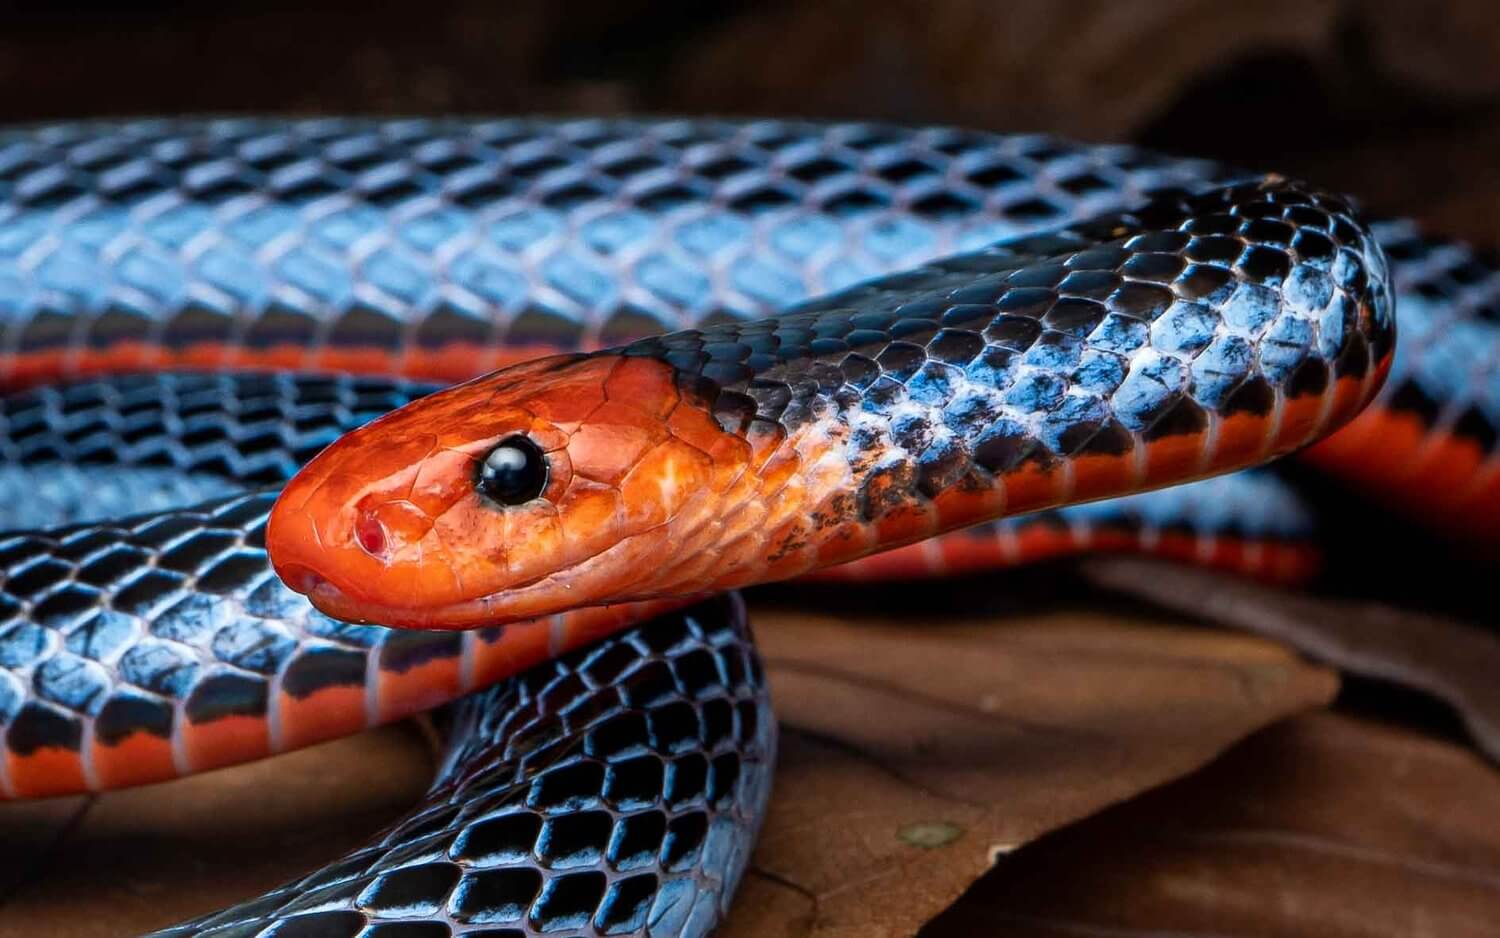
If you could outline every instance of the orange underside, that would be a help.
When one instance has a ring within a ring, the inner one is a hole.
[[[173,370],[304,370],[457,382],[513,364],[556,353],[556,348],[542,345],[485,347],[457,343],[428,349],[410,348],[397,351],[371,347],[310,349],[289,343],[259,349],[206,341],[171,350],[145,341],[122,342],[105,349],[69,348],[0,356],[0,388],[13,390],[47,382],[133,372]]]
[[[367,726],[364,686],[359,685],[323,688],[300,699],[283,691],[279,692],[275,703],[280,721],[279,748],[283,750],[293,749],[360,731]]]
[[[271,754],[271,748],[267,722],[263,716],[247,716],[226,717],[203,723],[184,722],[181,729],[189,772],[197,772],[261,758]]]
[[[280,727],[279,752],[355,733],[375,724],[407,717],[524,671],[557,656],[592,643],[630,625],[690,604],[692,599],[582,609],[573,613],[510,625],[492,641],[473,640],[468,668],[456,656],[435,660],[403,672],[379,671],[374,718],[368,718],[364,685],[327,687],[300,699],[281,691],[275,701]],[[271,753],[270,726],[264,716],[233,716],[185,726],[183,742],[190,773],[256,760]],[[170,740],[138,731],[112,745],[86,739],[98,791],[164,781],[178,776]],[[43,747],[27,757],[5,752],[5,771],[16,799],[72,795],[89,790],[81,756],[61,747]]]
[[[105,745],[96,741],[92,743],[91,756],[98,784],[101,789],[118,788],[167,780],[177,775],[170,740],[145,732],[136,732],[113,745]]]
[[[1302,442],[1324,422],[1339,423],[1374,383],[1344,380],[1325,396],[1287,404],[1274,439],[1261,417],[1221,419],[1212,441],[1204,433],[1170,437],[1150,445],[1142,458],[1095,457],[1076,460],[1067,473],[1027,465],[1005,477],[1005,486],[984,490],[949,489],[927,506],[892,510],[861,534],[859,525],[845,525],[846,541],[807,539],[808,482],[797,477],[797,466],[761,465],[775,440],[752,440],[756,469],[766,477],[788,476],[760,491],[777,523],[768,542],[783,552],[761,572],[795,571],[867,550],[872,541],[896,543],[1003,512],[1011,514],[1193,477],[1205,469],[1243,464]],[[380,671],[371,715],[364,687],[330,687],[299,701],[283,693],[274,701],[281,727],[276,748],[300,746],[429,708],[623,628],[632,623],[691,601],[677,598],[589,609],[510,625],[493,641],[469,641],[466,657],[435,660],[401,673]],[[1278,582],[1296,582],[1314,575],[1320,562],[1316,549],[1302,544],[1168,533],[1143,537],[1141,530],[1123,526],[1094,527],[1085,538],[1066,528],[1025,526],[1009,539],[960,532],[819,571],[812,578],[826,580],[881,580],[978,572],[1086,552],[1139,552],[1214,567]],[[1466,440],[1426,432],[1426,426],[1409,414],[1369,412],[1307,453],[1309,459],[1396,503],[1460,529],[1493,536],[1500,527],[1500,467]],[[207,343],[170,354],[144,344],[119,346],[106,352],[69,352],[0,361],[0,384],[14,386],[63,377],[160,368],[298,368],[455,381],[552,350],[478,349],[468,345],[400,355],[378,350],[307,351],[291,345],[255,351]],[[192,771],[261,757],[273,747],[265,717],[238,716],[183,727],[183,750]],[[99,785],[112,788],[176,775],[169,741],[138,733],[111,747],[91,743],[90,757]],[[60,794],[84,789],[84,768],[77,753],[46,747],[27,757],[5,754],[7,775],[16,796]],[[802,458],[809,464],[820,454],[811,447]],[[706,423],[703,440],[716,436]],[[636,561],[651,563],[649,550]]]
[[[1083,536],[1068,529],[1039,524],[1022,526],[1012,534],[984,535],[961,531],[818,571],[805,578],[814,582],[870,582],[919,579],[978,574],[997,569],[1018,567],[1063,557],[1107,553],[1137,553],[1191,563],[1279,584],[1308,582],[1320,570],[1321,556],[1313,545],[1267,540],[1250,540],[1228,536],[1201,538],[1173,532],[1149,537],[1136,527],[1097,526]]]
[[[1484,453],[1476,441],[1441,432],[1432,432],[1421,418],[1411,413],[1374,409],[1365,411],[1345,429],[1305,451],[1302,458],[1330,474],[1350,480],[1360,490],[1379,499],[1379,503],[1445,533],[1483,544],[1500,545],[1500,455]]]
[[[5,753],[7,774],[14,797],[43,797],[74,793],[86,790],[83,765],[78,753],[59,747],[41,747],[25,757],[7,749]]]

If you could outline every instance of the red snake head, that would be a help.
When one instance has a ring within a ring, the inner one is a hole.
[[[272,561],[283,580],[333,617],[400,627],[457,628],[496,624],[588,605],[635,598],[648,572],[657,574],[668,542],[680,543],[709,518],[708,502],[742,471],[749,449],[740,437],[723,432],[709,411],[680,394],[672,367],[653,360],[618,356],[560,356],[519,365],[420,400],[349,434],[323,452],[290,482],[271,514],[267,536]]]

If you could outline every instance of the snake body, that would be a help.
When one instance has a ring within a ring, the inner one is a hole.
[[[680,608],[685,595],[797,574],[887,575],[894,564],[952,570],[1083,547],[1150,547],[1293,576],[1307,571],[1307,511],[1267,478],[1235,476],[1115,502],[1059,507],[1255,463],[1310,442],[1354,416],[1391,368],[1394,289],[1406,344],[1373,408],[1312,455],[1325,465],[1354,464],[1375,444],[1389,457],[1352,475],[1381,492],[1436,461],[1465,475],[1433,496],[1433,518],[1474,520],[1495,507],[1494,273],[1462,245],[1421,239],[1407,222],[1361,223],[1342,201],[1296,184],[1130,150],[956,131],[770,122],[481,121],[149,122],[31,128],[0,135],[0,373],[17,392],[2,405],[0,440],[15,485],[52,481],[55,500],[11,510],[73,513],[77,527],[5,535],[0,700],[7,742],[0,782],[12,798],[133,784],[280,751],[449,701],[535,664],[525,675],[465,701],[448,766],[424,804],[369,846],[283,890],[184,927],[180,933],[382,935],[473,933],[704,934],[722,916],[768,790],[773,726],[738,602],[718,598],[618,631],[643,609],[589,606],[617,600]],[[494,535],[494,507],[472,504],[472,459],[518,427],[555,429],[551,498],[569,503],[546,552],[526,550],[547,538]],[[621,497],[602,522],[568,525],[646,464],[656,505]],[[831,570],[828,565],[958,526],[1031,509],[1055,509],[1038,518],[1007,520]],[[57,471],[160,513],[115,521]],[[387,496],[433,482],[418,525]],[[280,482],[348,430],[286,493],[231,491]],[[460,380],[502,364],[499,375],[445,392],[417,379]],[[286,582],[270,570],[264,525],[274,503],[283,516],[270,540]],[[483,627],[467,632],[391,630],[339,622]],[[429,564],[444,516],[443,550],[456,543],[454,563]],[[691,562],[643,564],[676,543]],[[463,568],[472,547],[489,550],[489,565]],[[587,565],[613,550],[635,562]],[[224,500],[177,508],[194,494]]]

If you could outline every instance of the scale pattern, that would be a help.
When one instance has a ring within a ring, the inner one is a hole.
[[[1170,482],[1223,466],[1248,464],[1295,448],[1351,416],[1370,396],[1391,352],[1395,324],[1385,257],[1340,201],[1290,183],[1273,181],[1153,202],[1139,212],[998,245],[862,285],[777,317],[718,325],[637,341],[622,355],[670,363],[687,400],[709,408],[722,428],[797,469],[766,474],[781,486],[725,494],[721,510],[730,542],[700,544],[682,521],[687,570],[704,550],[724,561],[719,587],[780,578],[897,541],[914,540],[999,512],[984,499],[998,492],[1008,514]],[[614,597],[648,597],[686,577],[671,563],[638,572]],[[349,437],[340,462],[326,459],[321,472],[358,471],[359,441]],[[889,517],[909,517],[915,505],[927,518],[890,536],[878,528]],[[432,425],[425,401],[410,413],[414,433]],[[765,558],[736,568],[727,557]],[[754,511],[767,516],[760,523],[738,520]]]
[[[667,330],[758,316],[935,257],[1133,206],[1155,191],[1201,188],[1238,174],[1206,162],[1171,160],[1130,148],[1082,146],[1041,137],[770,121],[230,121],[75,124],[0,131],[0,380],[20,381],[162,364],[151,343],[209,345],[190,365],[242,364],[229,347],[280,354],[254,363],[388,370],[458,379],[495,362],[503,350],[556,351],[607,345]],[[118,782],[103,754],[116,735],[157,727],[174,771],[194,766],[183,725],[267,712],[292,674],[358,690],[373,712],[369,679],[465,660],[506,632],[404,636],[328,621],[272,579],[258,543],[269,495],[250,495],[176,514],[70,531],[0,535],[7,573],[0,596],[0,701],[9,753],[0,768],[6,794],[25,794],[47,767],[18,754],[77,744],[78,787]],[[331,419],[288,377],[229,379],[198,376],[62,390],[0,403],[1,485],[52,482],[57,505],[82,514],[110,504],[79,487],[100,481],[91,464],[122,480],[114,497],[148,509],[175,472],[207,491],[227,475],[245,483],[276,482],[334,435],[337,421],[362,422],[409,391],[357,393],[340,377]],[[1430,337],[1401,350],[1380,405],[1487,443],[1492,468],[1499,392],[1483,363],[1500,345],[1494,269],[1465,246],[1425,239],[1401,222],[1376,227],[1392,258],[1404,332]],[[217,919],[221,935],[332,933],[371,937],[493,929],[508,937],[550,923],[572,934],[548,902],[509,905],[510,925],[465,923],[453,912],[487,865],[402,853],[389,833],[348,864]],[[551,670],[468,703],[457,762],[490,759],[513,784],[503,734],[563,671]],[[547,845],[523,835],[552,817],[522,821],[508,856],[554,882]],[[1016,358],[1029,367],[1070,334],[1049,310]],[[1125,504],[1103,503],[1046,517],[1075,531]],[[664,934],[700,934],[696,905],[678,904],[661,925]],[[755,680],[716,693],[757,698],[759,742],[768,747],[771,723]],[[753,817],[764,794],[764,772],[722,816]],[[425,364],[409,352],[479,345],[487,354]],[[330,906],[298,917],[288,903],[327,885]],[[609,870],[601,896],[618,910],[631,877]],[[732,884],[732,869],[708,880],[706,904],[718,907]],[[457,766],[434,789],[439,801],[471,783]],[[692,642],[726,648],[702,615]],[[434,801],[418,816],[478,818]],[[1428,324],[1410,321],[1411,293],[1427,299]],[[1152,499],[1134,510],[1150,524],[1170,501]],[[400,830],[438,839],[454,836],[410,820]],[[322,354],[376,348],[391,358]],[[133,568],[139,552],[174,559]],[[644,652],[635,636],[607,646]],[[597,876],[568,897],[593,897]],[[262,398],[243,380],[271,382]]]
[[[187,759],[183,726],[211,724],[234,715],[264,715],[274,696],[273,682],[298,684],[300,672],[315,686],[339,679],[363,684],[370,658],[395,653],[399,634],[338,623],[319,614],[274,578],[262,546],[264,521],[274,494],[247,495],[189,510],[53,531],[10,533],[0,543],[6,573],[0,595],[0,711],[8,754],[0,780],[7,795],[26,794],[25,759],[40,751],[59,749],[74,754],[82,780],[97,788],[108,782],[89,757],[140,733],[153,734],[171,747],[173,764]]]
[[[630,613],[606,611],[462,633],[424,633],[345,624],[322,615],[275,577],[264,549],[264,523],[276,495],[273,489],[185,509],[69,528],[0,534],[0,725],[5,745],[0,758],[0,795],[21,797],[110,788],[160,780],[301,746],[389,721],[479,689],[528,662],[539,662],[627,623]]]
[[[1175,161],[1122,146],[1081,147],[1043,138],[852,123],[512,119],[491,121],[231,120],[64,124],[0,133],[0,377],[15,358],[68,347],[101,349],[134,339],[169,342],[226,341],[261,348],[293,344],[311,358],[320,346],[434,347],[459,342],[528,348],[604,345],[722,317],[753,317],[920,261],[1133,204],[1151,193],[1223,175],[1206,161]]]
[[[1129,147],[1084,145],[1036,135],[997,135],[953,129],[774,121],[535,119],[484,120],[156,120],[45,125],[0,131],[0,380],[24,381],[162,365],[154,345],[198,348],[176,365],[328,368],[461,379],[521,356],[606,345],[662,331],[770,313],[807,298],[957,251],[1136,205],[1153,192],[1202,189],[1245,174],[1206,161],[1175,159]],[[1489,365],[1500,344],[1500,288],[1491,259],[1462,244],[1423,238],[1408,221],[1379,224],[1377,238],[1390,247],[1407,342],[1373,411],[1403,418],[1396,430],[1372,415],[1347,446],[1323,448],[1341,471],[1380,459],[1389,465],[1363,481],[1388,503],[1402,504],[1418,479],[1452,466],[1440,483],[1424,487],[1422,512],[1443,501],[1443,519],[1481,528],[1500,522],[1500,370]],[[1387,459],[1393,434],[1411,458]]]
[[[499,938],[556,933],[580,936],[647,934],[664,938],[702,938],[725,914],[769,793],[774,727],[761,670],[737,598],[723,595],[684,612],[630,630],[469,698],[461,706],[447,767],[421,805],[369,843],[323,869],[249,902],[158,934],[226,938],[291,935],[366,938],[471,934]]]
[[[828,582],[883,582],[969,575],[989,575],[998,569],[1087,554],[1133,552],[1154,555],[1281,583],[1302,583],[1316,575],[1324,560],[1316,545],[1317,516],[1301,496],[1271,470],[1250,470],[1159,490],[1064,507],[976,525],[812,574],[811,579]]]
[[[0,131],[0,375],[67,374],[101,366],[86,354],[142,339],[169,344],[220,342],[262,349],[295,345],[304,352],[281,364],[307,365],[323,346],[392,350],[471,344],[487,349],[568,350],[731,318],[756,317],[878,275],[999,240],[1134,206],[1155,192],[1202,188],[1245,175],[1207,161],[1170,158],[1129,147],[1084,145],[1037,135],[999,135],[952,129],[777,121],[639,120],[237,120],[71,123]],[[1409,221],[1389,221],[1375,229],[1392,258],[1406,342],[1378,404],[1477,442],[1490,475],[1500,468],[1500,371],[1487,363],[1500,347],[1500,283],[1491,259],[1460,243],[1423,237]],[[500,360],[487,354],[434,368],[402,358],[380,364],[464,378]],[[237,360],[223,348],[194,362],[211,366]],[[152,356],[123,355],[111,367],[151,365]],[[37,373],[26,362],[61,356]],[[333,365],[369,365],[368,359],[334,360]]]
[[[1417,415],[1433,434],[1450,434],[1473,441],[1490,460],[1500,459],[1500,277],[1500,267],[1494,259],[1461,242],[1424,236],[1411,221],[1387,221],[1375,224],[1374,232],[1398,271],[1401,291],[1398,304],[1401,336],[1392,373],[1381,401],[1390,409]]]
[[[44,387],[0,399],[0,530],[39,528],[159,513],[233,495],[254,484],[282,482],[327,442],[388,410],[431,392],[437,387],[398,380],[298,374],[164,374],[113,376],[67,385]],[[1248,473],[980,525],[923,547],[917,554],[839,568],[835,578],[945,575],[974,562],[987,568],[1031,562],[1054,553],[1106,549],[1157,550],[1174,536],[1189,537],[1197,544],[1238,541],[1259,544],[1270,553],[1311,542],[1312,517],[1295,493],[1269,473]],[[984,543],[993,549],[977,555],[973,546]],[[970,559],[954,562],[955,550]]]
[[[212,475],[252,485],[282,482],[339,435],[434,390],[435,386],[390,379],[279,373],[219,374],[167,373],[131,375],[53,386],[0,397],[0,459],[13,466],[55,463],[157,467],[185,475]]]
[[[1370,401],[1389,367],[1395,328],[1389,271],[1381,250],[1342,200],[1275,177],[1204,194],[1156,199],[1134,212],[999,245],[873,281],[780,315],[669,333],[615,349],[521,364],[423,399],[330,445],[289,483],[270,518],[269,535],[279,574],[338,618],[399,626],[464,628],[560,612],[587,604],[644,601],[788,578],[994,517],[1153,488],[1255,465],[1297,449],[1344,425]],[[549,481],[543,497],[499,510],[472,485],[473,459],[513,434],[527,434],[545,454]]]
[[[1200,428],[1236,394],[1265,407],[1275,397],[1322,393],[1338,376],[1362,377],[1392,351],[1394,304],[1384,256],[1341,201],[1305,188],[1276,182],[1151,203],[1142,210],[1046,235],[1016,239],[832,294],[786,314],[643,339],[623,349],[625,355],[655,358],[716,384],[715,416],[742,433],[757,419],[793,431],[823,417],[818,398],[846,394],[838,409],[890,418],[908,404],[920,411],[905,432],[891,428],[898,445],[915,455],[941,445],[941,425],[977,448],[993,446],[1001,458],[978,461],[992,472],[1007,470],[1042,444],[1052,456],[1068,456],[1097,441],[1117,452],[1130,444],[1119,437],[1152,430],[1170,413],[1181,424]]]
[[[104,463],[86,466],[63,462],[46,462],[24,465],[0,464],[0,532],[46,528],[160,512],[218,499],[243,490],[243,486],[214,475],[184,475],[174,470],[156,467],[126,467]]]

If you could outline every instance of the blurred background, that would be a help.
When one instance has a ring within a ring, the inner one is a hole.
[[[1500,179],[1492,158],[1500,141],[1500,15],[1489,0],[1256,0],[1240,4],[1206,0],[775,0],[712,2],[677,0],[439,0],[410,4],[324,0],[297,4],[240,0],[5,0],[0,5],[0,119],[7,122],[144,113],[699,113],[809,116],[956,123],[985,129],[1047,131],[1093,140],[1132,140],[1175,151],[1301,174],[1359,195],[1376,210],[1417,215],[1436,229],[1490,243],[1500,241],[1500,221],[1491,209]]]

